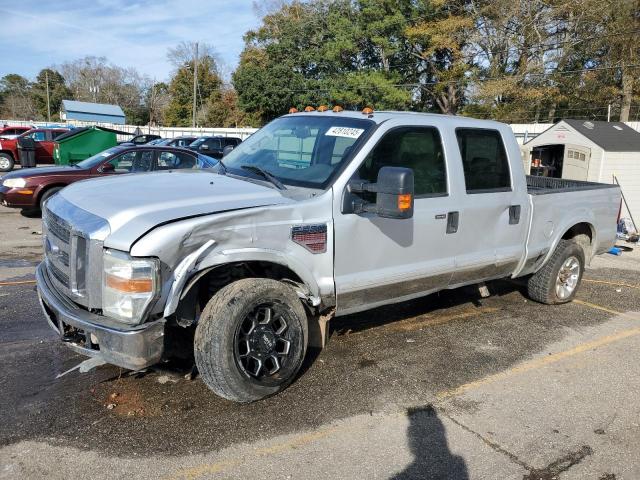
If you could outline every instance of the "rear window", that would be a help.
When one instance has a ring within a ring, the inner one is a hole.
[[[511,187],[510,170],[505,148],[500,133],[496,130],[469,128],[460,128],[455,130],[462,159],[467,193],[487,193],[505,191],[509,191]]]

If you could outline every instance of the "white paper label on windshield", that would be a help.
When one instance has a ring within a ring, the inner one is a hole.
[[[324,135],[331,136],[350,138],[357,139],[364,131],[364,129],[345,127],[331,127]]]

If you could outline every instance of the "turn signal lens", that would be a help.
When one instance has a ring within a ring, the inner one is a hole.
[[[294,107],[291,107],[288,112],[289,114],[298,113],[298,109]]]
[[[21,194],[30,195],[34,193],[34,191],[32,190],[27,189],[25,190],[19,190],[15,193]]]
[[[398,196],[398,209],[404,211],[404,210],[408,210],[411,208],[412,200],[412,195],[410,194],[402,194]]]
[[[362,114],[367,115],[373,114],[373,109],[369,107],[365,107],[362,111]]]
[[[135,279],[126,279],[113,275],[106,274],[105,277],[105,285],[110,288],[116,290],[126,293],[148,293],[153,291],[153,282],[151,278]]]
[[[315,111],[315,108],[311,106],[306,106],[304,110],[306,112],[310,112]]]

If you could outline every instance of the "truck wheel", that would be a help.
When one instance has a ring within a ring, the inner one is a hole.
[[[4,153],[0,153],[0,172],[8,172],[12,170],[14,166],[14,160],[11,156],[11,155]]]
[[[63,187],[54,187],[45,191],[42,195],[39,202],[40,210],[42,211],[45,201],[60,191]]]
[[[546,265],[528,279],[528,294],[531,299],[546,304],[558,304],[567,303],[573,300],[575,296],[583,275],[585,262],[584,250],[575,242],[568,240],[561,240]]]
[[[282,390],[293,381],[303,362],[306,350],[308,336],[306,312],[297,294],[290,286],[272,279],[252,278],[237,281],[224,287],[211,298],[203,310],[195,333],[194,350],[196,365],[205,384],[219,396],[233,401],[245,403],[259,400],[277,393]]]

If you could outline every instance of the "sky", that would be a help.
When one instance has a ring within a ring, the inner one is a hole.
[[[110,63],[123,67],[135,67],[139,72],[159,81],[168,79],[172,68],[166,59],[167,48],[176,46],[182,41],[198,41],[212,45],[223,64],[223,71],[231,71],[237,66],[239,54],[243,50],[243,34],[260,23],[254,11],[252,0],[62,0],[55,1],[27,0],[12,1],[0,0],[0,44],[4,53],[0,62],[0,77],[10,73],[17,73],[33,79],[41,69],[87,56],[106,57]]]

